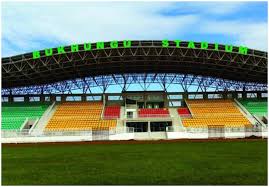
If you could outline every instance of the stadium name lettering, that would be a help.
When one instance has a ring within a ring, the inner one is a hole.
[[[68,50],[66,46],[61,46],[55,49],[51,48],[47,49],[44,50],[43,53],[46,57],[51,56],[55,54],[57,55],[72,52],[72,53],[81,51],[81,50],[85,51],[89,51],[93,49],[105,49],[105,42],[99,42],[95,43],[95,48],[94,47],[91,43],[84,43],[82,48],[80,45],[76,44],[71,45],[69,49]],[[225,47],[224,51],[229,53],[234,52],[238,52],[240,54],[247,55],[248,51],[248,48],[243,46],[239,46],[236,51],[235,51],[235,47],[231,45],[225,45]],[[198,43],[193,41],[188,41],[187,44],[187,48],[196,49],[205,49],[203,50],[209,49],[209,44],[206,42],[202,42]],[[119,42],[117,41],[113,41],[109,42],[109,45],[112,49],[121,47],[126,48],[130,48],[132,45],[132,41],[128,40],[125,40],[119,44]],[[162,47],[166,48],[170,47],[171,43],[171,41],[167,40],[162,40]],[[41,51],[35,51],[31,54],[33,54],[33,59],[39,59],[41,56]],[[177,48],[183,47],[179,44],[181,44],[181,40],[174,40],[174,46]],[[219,46],[216,42],[214,45],[213,43],[213,50],[211,46],[211,50],[219,51]]]

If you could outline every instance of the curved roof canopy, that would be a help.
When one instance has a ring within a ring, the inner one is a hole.
[[[249,82],[267,84],[267,52],[249,49],[241,46],[237,47],[228,45],[210,44],[204,42],[172,41],[164,40],[162,41],[120,41],[88,43],[78,45],[64,46],[5,58],[2,58],[2,88],[9,88],[26,86],[47,84],[65,80],[103,75],[133,73],[163,73],[190,74],[231,80],[243,82]]]

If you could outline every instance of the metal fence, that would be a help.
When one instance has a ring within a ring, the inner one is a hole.
[[[134,128],[132,127],[118,127],[116,128],[110,128],[109,130],[109,134],[112,135],[126,133],[134,133]]]
[[[92,136],[93,140],[108,140],[110,135],[120,134],[125,133],[134,133],[134,128],[130,127],[119,127],[115,128],[111,128],[108,130],[71,130],[51,131],[40,131],[38,134],[37,132],[33,133],[31,131],[27,130],[2,130],[1,133],[1,137],[3,138],[7,138],[26,137],[41,137],[66,136]]]
[[[136,117],[141,118],[169,118],[172,116],[169,114],[138,114],[138,116]]]
[[[95,130],[93,131],[92,132],[92,139],[93,141],[102,140],[109,140],[109,130]]]
[[[245,127],[247,128],[240,127],[236,128],[226,127],[225,126],[222,128],[211,127],[207,128],[188,128],[176,126],[168,126],[166,129],[167,132],[180,132],[192,134],[199,133],[204,133],[208,135],[208,138],[223,138],[230,137],[247,138],[253,136],[259,137],[263,137],[268,133],[268,129],[269,128],[260,126],[256,127]]]
[[[42,135],[41,133],[41,136],[92,136],[92,130],[87,130],[85,131],[44,131]]]
[[[180,117],[185,118],[206,118],[221,117],[227,118],[232,117],[240,117],[244,116],[240,113],[215,113],[211,112],[213,113],[197,114],[180,114],[179,113]],[[261,113],[260,116],[267,116],[267,114],[265,113]],[[248,115],[248,118],[253,118],[252,116]]]
[[[91,130],[83,131],[43,131],[39,133],[32,133],[28,130],[2,130],[1,133],[1,137],[4,138],[8,138],[25,137],[41,137],[48,136],[46,137],[61,136],[92,136],[92,132]]]
[[[109,140],[110,135],[119,135],[125,133],[134,133],[134,127],[118,127],[116,128],[111,128],[108,130],[97,130],[91,131],[93,130],[81,131],[43,131],[39,133],[30,133],[29,130],[7,130],[1,131],[1,138],[12,138],[35,137],[58,137],[62,136],[85,137],[89,137],[93,140]],[[180,132],[188,134],[194,137],[199,134],[202,134],[209,138],[245,138],[253,136],[260,137],[267,137],[268,128],[263,127],[243,128],[232,128],[228,127],[220,128],[181,128],[174,126],[166,126],[166,133],[173,132]]]

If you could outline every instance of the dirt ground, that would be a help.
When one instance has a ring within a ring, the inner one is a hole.
[[[9,146],[13,147],[20,146],[30,146],[38,144],[39,145],[55,145],[68,144],[72,145],[89,144],[151,144],[166,143],[185,142],[226,142],[245,141],[267,141],[267,139],[257,138],[253,137],[255,138],[234,139],[189,139],[185,139],[165,140],[122,140],[108,141],[110,140],[104,141],[93,141],[73,142],[52,142],[32,143],[17,143],[19,144],[11,143],[13,144],[7,143],[2,143],[2,146]]]

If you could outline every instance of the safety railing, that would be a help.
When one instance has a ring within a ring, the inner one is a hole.
[[[77,130],[75,131],[44,131],[42,135],[43,136],[91,136],[92,134],[92,130]]]
[[[30,137],[31,135],[29,132],[29,130],[2,130],[1,133],[1,137],[4,138],[23,137]]]
[[[41,137],[48,136],[46,137],[59,136],[91,136],[92,134],[92,130],[82,131],[47,131],[43,131],[39,133],[35,133],[35,134],[29,132],[29,130],[2,130],[1,133],[1,137],[4,138],[8,138],[25,137]]]
[[[171,126],[167,126],[166,128],[166,132],[185,132],[186,130],[187,129],[183,127],[183,128],[179,126],[175,125]]]
[[[210,129],[224,129],[226,133],[227,132],[264,132],[268,130],[268,128],[266,127],[231,127],[227,126],[217,127],[199,127],[195,128],[187,127],[182,127],[184,128],[177,126],[167,126],[166,129],[167,132],[206,132]]]
[[[186,128],[186,132],[193,133],[207,133],[208,132],[208,128],[201,128],[197,127],[199,128]]]
[[[233,128],[229,127],[224,127],[226,133],[235,132],[245,132],[246,130],[246,128],[242,127],[231,127]]]
[[[240,113],[217,113],[212,112],[212,113],[196,114],[191,114],[193,115],[187,114],[180,115],[180,117],[191,118],[207,118],[222,117],[243,117],[245,116]]]
[[[32,133],[28,130],[2,130],[1,133],[1,137],[3,138],[7,138],[26,137],[42,137],[47,136],[45,137],[60,136],[93,136],[98,137],[98,139],[108,139],[109,134],[110,135],[126,133],[134,133],[134,128],[132,127],[117,127],[115,128],[111,128],[108,130],[61,130],[47,130],[41,131],[38,133]]]
[[[138,118],[167,118],[171,117],[170,114],[138,114]]]
[[[119,127],[115,128],[110,128],[109,130],[109,134],[112,135],[116,134],[129,133],[134,133],[134,128],[132,127]]]

